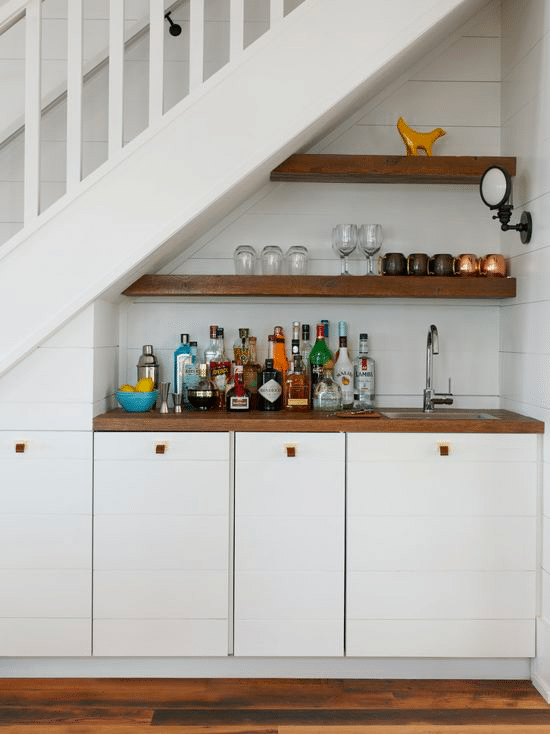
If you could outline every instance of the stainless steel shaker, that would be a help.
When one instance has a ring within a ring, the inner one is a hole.
[[[154,389],[158,389],[159,383],[159,363],[153,352],[153,345],[144,345],[142,349],[142,353],[139,358],[137,366],[137,377],[138,381],[143,378],[149,377],[153,379]]]

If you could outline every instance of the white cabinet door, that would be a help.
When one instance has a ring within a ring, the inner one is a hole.
[[[349,656],[526,657],[534,655],[534,630],[536,582],[537,437],[528,435],[479,434],[352,434],[348,436],[347,608],[346,649]],[[448,446],[448,455],[441,455],[440,445]]]
[[[264,433],[238,433],[236,437],[235,514],[235,654],[244,656],[343,656],[344,610],[344,514],[345,492],[345,438],[343,434]],[[287,456],[287,446],[294,450],[294,456]]]
[[[229,435],[225,433],[95,433],[94,521],[94,656],[195,656],[227,655],[229,634],[229,506],[230,498]]]
[[[92,542],[92,432],[1,431],[0,439],[0,656],[86,656],[91,654],[91,604],[92,582],[91,556]]]

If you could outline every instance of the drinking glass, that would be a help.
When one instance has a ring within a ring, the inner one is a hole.
[[[380,250],[383,238],[382,231],[382,226],[379,224],[364,224],[359,227],[358,234],[358,242],[359,248],[365,255],[367,259],[367,275],[376,275],[374,264],[374,255]]]
[[[283,254],[281,248],[275,245],[263,247],[261,256],[262,272],[263,275],[280,275],[282,270]]]
[[[289,248],[286,253],[285,258],[287,266],[287,271],[289,275],[307,275],[308,251],[306,247],[301,245],[296,245]]]
[[[354,224],[337,224],[332,230],[332,245],[334,252],[338,254],[341,259],[341,275],[349,275],[348,264],[348,256],[356,249],[357,243],[357,226]]]
[[[234,257],[235,273],[239,275],[250,275],[254,274],[256,257],[256,251],[251,245],[239,245],[234,252]]]

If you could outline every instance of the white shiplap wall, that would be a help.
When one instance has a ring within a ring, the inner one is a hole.
[[[518,278],[518,298],[502,307],[500,357],[502,406],[549,422],[550,418],[550,171],[549,161],[550,123],[550,0],[502,0],[503,39],[502,56],[502,146],[504,155],[512,152],[518,156],[518,175],[514,186],[515,222],[523,208],[529,209],[533,214],[534,232],[531,243],[527,246],[521,244],[519,236],[509,233],[502,236],[503,251],[510,258],[512,274]],[[543,441],[543,469],[544,485],[542,529],[541,616],[539,624],[537,659],[534,666],[535,682],[550,700],[550,443],[546,434]]]
[[[126,363],[121,359],[120,381],[135,380],[135,365],[142,344],[153,342],[161,359],[164,377],[171,380],[170,358],[182,332],[188,332],[203,345],[208,339],[208,323],[218,323],[226,328],[226,347],[231,347],[239,326],[249,326],[258,339],[260,358],[264,358],[268,335],[279,322],[288,332],[293,319],[313,325],[320,319],[347,320],[352,351],[356,349],[359,332],[365,330],[370,334],[372,354],[377,359],[379,404],[418,404],[425,379],[425,343],[429,323],[438,324],[442,352],[435,362],[437,388],[445,390],[450,375],[458,406],[495,406],[498,402],[498,303],[370,300],[358,301],[242,300],[236,302],[187,302],[137,301],[126,304],[121,338],[127,337]],[[337,222],[382,222],[384,233],[383,251],[419,252],[499,252],[499,231],[492,223],[475,186],[323,184],[270,183],[197,241],[193,247],[163,271],[179,273],[233,273],[232,254],[237,243],[253,244],[259,252],[265,244],[279,244],[284,250],[293,244],[306,244],[312,257],[310,273],[338,274],[340,265],[330,246],[330,228]],[[500,143],[500,3],[492,1],[481,13],[376,98],[372,99],[315,146],[312,150],[345,153],[402,153],[404,149],[394,124],[401,113],[413,127],[429,130],[441,124],[449,133],[434,146],[435,154],[499,154]],[[354,255],[350,270],[356,274],[364,273],[365,261]]]

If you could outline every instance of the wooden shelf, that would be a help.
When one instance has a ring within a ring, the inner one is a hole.
[[[451,184],[477,184],[484,171],[490,166],[497,165],[505,168],[512,177],[516,172],[516,158],[497,156],[401,156],[379,155],[303,154],[294,154],[271,172],[271,181],[305,182],[374,183],[428,183]]]
[[[516,278],[482,277],[390,276],[253,276],[227,275],[153,275],[143,275],[122,293],[131,297],[222,296],[237,297],[333,297],[356,298],[410,298],[489,299],[510,298],[516,295]]]

